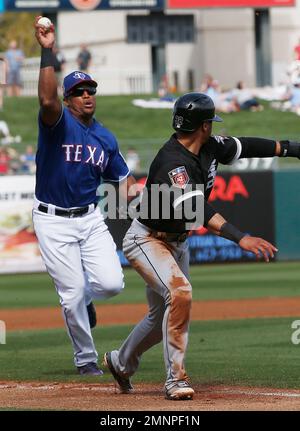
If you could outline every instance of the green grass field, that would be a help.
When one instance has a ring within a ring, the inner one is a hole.
[[[226,384],[266,386],[282,388],[300,388],[299,367],[298,368],[300,346],[292,344],[291,339],[292,332],[291,325],[299,316],[292,318],[278,318],[191,322],[189,345],[186,361],[188,371],[194,383]],[[300,262],[289,263],[272,263],[208,265],[190,267],[194,300],[298,296],[300,301]],[[96,382],[95,378],[83,378],[76,375],[72,362],[72,351],[70,342],[64,329],[57,330],[23,331],[8,332],[5,346],[0,344],[0,380],[24,380],[88,382]],[[0,296],[1,300],[0,317],[1,321],[1,308],[8,308],[40,306],[58,306],[58,302],[52,282],[46,274],[0,275]],[[135,377],[134,382],[164,382],[164,368],[162,356],[162,346],[158,345],[144,355],[140,370]],[[113,326],[101,328],[101,315],[99,315],[99,326],[93,331],[100,358],[104,351],[118,347],[129,332],[132,326]],[[104,306],[110,303],[122,303],[145,302],[143,283],[138,275],[129,268],[125,273],[126,287],[125,291],[112,300],[103,302]],[[109,375],[104,375],[103,382],[112,381]]]
[[[263,297],[300,296],[300,264],[296,262],[282,263],[277,262],[267,264],[263,262],[259,263],[210,265],[191,266],[190,270],[193,287],[193,300],[258,298]],[[47,274],[0,275],[0,320],[1,318],[1,308],[15,308],[49,306],[56,306],[58,302],[57,296],[51,280]],[[132,269],[125,269],[125,288],[123,292],[115,297],[102,303],[102,305],[126,303],[145,303],[144,282]]]
[[[125,153],[129,146],[134,145],[141,156],[143,169],[147,169],[151,160],[160,146],[166,141],[173,131],[171,127],[171,109],[146,109],[135,107],[132,103],[133,98],[144,98],[149,99],[152,95],[136,95],[134,96],[101,96],[97,98],[97,105],[96,118],[113,131],[119,141],[121,150]],[[250,112],[241,112],[229,114],[221,114],[225,122],[214,125],[214,133],[220,133],[225,135],[244,136],[259,136],[269,138],[300,140],[300,122],[296,114],[277,111],[269,107],[269,103],[264,102],[265,108],[263,112],[256,113]],[[6,98],[4,102],[4,110],[0,114],[0,119],[7,121],[13,135],[21,135],[23,139],[22,143],[13,147],[22,152],[28,144],[36,146],[37,140],[37,127],[38,99],[31,97],[22,97],[20,98]],[[289,165],[296,161],[287,159],[279,161],[281,166]]]
[[[252,319],[229,321],[191,322],[189,346],[186,362],[188,371],[193,381],[205,383],[222,383],[296,388],[300,388],[299,369],[299,346],[291,344],[291,323],[300,316],[294,318]],[[204,265],[191,267],[191,276],[194,300],[298,296],[300,301],[300,262],[289,263]],[[0,345],[0,380],[84,381],[75,372],[72,362],[72,350],[65,329],[57,330],[24,331],[8,332],[6,345]],[[121,149],[125,154],[128,147],[134,145],[142,157],[142,168],[146,170],[155,153],[172,132],[171,123],[171,109],[142,109],[132,105],[132,99],[141,97],[148,98],[152,96],[98,96],[96,118],[113,131],[119,141]],[[300,140],[300,120],[295,114],[276,111],[270,108],[268,103],[264,103],[265,109],[261,113],[244,112],[222,115],[224,123],[214,125],[214,133],[238,136],[259,136],[270,138]],[[51,280],[47,274],[0,275],[0,321],[1,309],[58,306],[58,299]],[[0,113],[0,118],[8,122],[12,135],[22,135],[23,143],[13,146],[21,153],[29,143],[36,147],[38,102],[36,98],[5,98],[4,111]],[[147,381],[164,382],[164,370],[161,346],[157,346],[145,354],[140,371],[134,381]],[[145,303],[144,285],[139,276],[132,270],[125,270],[126,287],[123,293],[108,301],[103,302],[103,306],[120,303]],[[105,351],[119,346],[130,330],[128,326],[101,327],[101,316],[99,316],[100,326],[95,329],[95,341],[100,355]],[[280,160],[280,166],[291,166],[296,160]],[[111,380],[110,376],[105,376],[104,381]]]
[[[291,323],[293,319],[253,319],[229,321],[192,322],[190,330],[189,344],[186,361],[186,366],[193,383],[244,385],[289,388],[300,388],[299,367],[299,346],[291,344]],[[72,350],[66,331],[62,330],[20,331],[8,333],[6,345],[0,345],[0,380],[84,382],[94,382],[99,380],[92,377],[85,378],[77,375],[72,364]],[[161,343],[145,354],[139,371],[134,378],[135,382],[163,382],[165,377]],[[131,326],[112,327],[97,328],[94,332],[94,339],[101,359],[104,352],[118,347],[128,334]],[[111,376],[107,373],[100,381],[107,382],[111,381]]]

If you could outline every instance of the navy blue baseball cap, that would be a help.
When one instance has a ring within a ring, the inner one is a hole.
[[[87,74],[80,71],[74,71],[68,75],[64,78],[63,85],[63,93],[64,97],[68,97],[71,93],[73,88],[83,83],[88,84],[88,85],[96,88],[98,86],[97,82],[92,79],[90,75]]]

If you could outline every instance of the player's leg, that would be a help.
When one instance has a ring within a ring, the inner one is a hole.
[[[80,244],[81,258],[88,282],[86,289],[86,300],[87,304],[93,298],[102,300],[113,296],[119,293],[124,288],[123,271],[116,250],[116,246],[110,233],[98,208],[94,212],[81,219],[82,234],[85,239]]]
[[[118,353],[113,353],[113,358],[118,371],[128,376],[133,374],[138,364],[142,353],[157,342],[157,332],[151,331],[149,323],[152,318],[159,326],[162,321],[162,313],[164,314],[162,326],[164,342],[164,354],[168,377],[167,382],[187,379],[183,361],[187,343],[189,319],[191,302],[191,287],[188,280],[180,269],[173,255],[173,249],[177,247],[152,238],[144,227],[134,221],[132,226],[126,234],[123,245],[124,252],[131,264],[140,274],[155,293],[150,299],[154,305],[143,321],[139,323],[129,336],[121,348],[121,363],[118,363]]]
[[[153,346],[161,341],[163,337],[162,330],[162,326],[165,310],[165,302],[163,297],[157,293],[150,287],[146,285],[146,292],[149,308],[149,312],[134,328],[122,345],[119,350],[115,350],[111,352],[111,359],[116,370],[123,376],[128,378],[135,373],[139,365],[142,354]]]
[[[81,260],[80,249],[78,242],[76,223],[76,219],[65,219],[65,218],[42,213],[38,211],[34,210],[33,215],[34,228],[39,242],[41,253],[47,269],[54,282],[61,303],[63,315],[74,350],[74,359],[75,365],[79,367],[91,362],[96,363],[98,357],[92,337],[86,308],[84,287],[85,281]]]

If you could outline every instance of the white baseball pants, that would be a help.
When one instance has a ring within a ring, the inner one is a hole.
[[[124,287],[122,268],[116,250],[116,246],[109,232],[99,208],[92,211],[81,217],[67,218],[37,211],[38,200],[32,213],[35,232],[37,236],[41,253],[48,272],[52,278],[59,296],[64,318],[74,351],[74,361],[76,366],[82,366],[90,362],[97,362],[98,356],[91,333],[86,306],[94,299],[106,299],[119,293]]]
[[[134,220],[123,241],[123,250],[133,268],[143,277],[147,284],[147,298],[149,306],[149,312],[142,321],[138,323],[119,349],[112,352],[112,360],[117,371],[127,377],[132,376],[138,368],[142,354],[163,339],[164,358],[167,376],[166,381],[166,388],[174,382],[187,379],[184,363],[184,359],[188,341],[188,334],[192,296],[192,288],[189,282],[189,253],[187,241],[183,242],[166,242],[152,237],[148,228],[136,220]]]

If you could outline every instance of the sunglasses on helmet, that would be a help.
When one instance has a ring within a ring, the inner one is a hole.
[[[70,96],[73,97],[82,97],[85,91],[91,96],[96,94],[97,90],[95,87],[76,87],[70,92]]]

